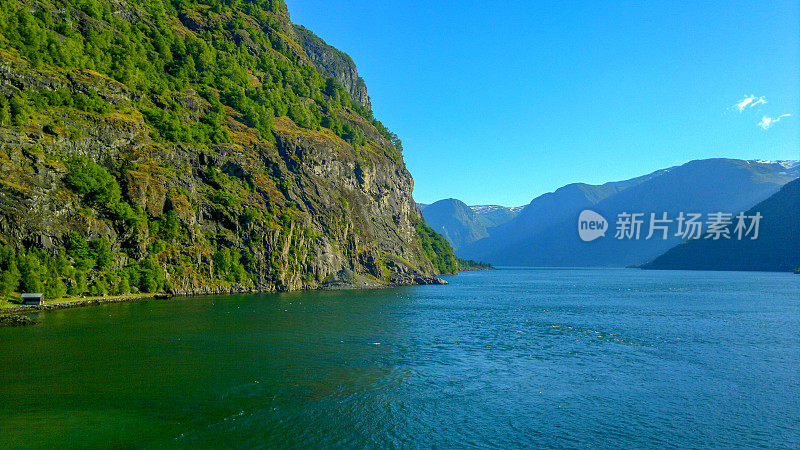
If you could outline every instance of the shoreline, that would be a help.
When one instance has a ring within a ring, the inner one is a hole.
[[[145,300],[156,299],[158,295],[164,294],[141,294],[88,298],[84,298],[58,301],[41,305],[15,305],[0,308],[0,327],[15,327],[33,325],[40,323],[40,321],[27,315],[28,313],[43,312],[97,305],[116,303],[141,301]]]
[[[85,306],[113,303],[141,301],[142,300],[155,299],[160,295],[165,294],[154,293],[150,294],[129,294],[118,296],[110,296],[87,298],[80,298],[57,301],[40,305],[16,305],[0,308],[0,315],[14,315],[20,313],[46,311],[75,308]]]
[[[40,322],[28,316],[27,313],[43,312],[107,304],[132,302],[150,300],[169,300],[175,297],[195,297],[209,295],[226,295],[268,293],[276,293],[282,291],[260,291],[256,290],[246,291],[231,290],[230,292],[205,292],[169,294],[163,293],[133,294],[87,298],[80,298],[56,301],[39,305],[13,305],[0,308],[0,327],[9,327],[34,325]],[[302,289],[297,291],[334,290],[355,290],[388,288],[406,286],[405,284],[370,285],[349,283],[332,283],[326,286],[321,286],[315,289]],[[449,284],[444,280],[437,277],[433,277],[429,279],[421,278],[408,285]]]

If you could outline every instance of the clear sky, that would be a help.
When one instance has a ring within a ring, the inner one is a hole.
[[[405,161],[415,180],[414,199],[426,203],[451,196],[472,204],[522,205],[541,194],[572,182],[601,183],[629,178],[698,158],[800,159],[799,34],[798,0],[754,1],[548,1],[286,0],[293,22],[304,25],[336,47],[352,56],[367,84],[375,115],[403,139]]]

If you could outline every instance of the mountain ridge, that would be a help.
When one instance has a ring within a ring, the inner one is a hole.
[[[708,197],[718,205],[743,211],[777,191],[784,184],[798,175],[797,165],[788,167],[778,162],[764,162],[717,158],[693,161],[627,180],[596,185],[574,183],[537,197],[511,221],[491,230],[490,236],[459,248],[455,251],[460,257],[491,262],[496,265],[591,266],[625,266],[644,262],[669,248],[659,244],[639,244],[640,248],[653,247],[637,257],[637,246],[630,243],[609,244],[610,239],[589,243],[580,242],[575,231],[578,213],[584,209],[592,209],[605,215],[611,224],[623,204],[649,212],[653,208],[666,212],[676,212],[682,205],[687,208],[702,206],[702,197]],[[577,255],[586,255],[584,261]],[[681,190],[683,183],[688,188]],[[710,183],[713,178],[718,184]]]
[[[440,200],[430,204],[418,204],[427,223],[434,229],[445,237],[455,249],[485,237],[489,235],[489,229],[507,222],[514,218],[522,207],[508,207],[497,205],[476,205],[470,206],[457,199],[450,198]]]

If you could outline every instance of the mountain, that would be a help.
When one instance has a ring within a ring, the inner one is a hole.
[[[552,193],[545,194],[534,199],[529,205],[511,208],[497,205],[478,205],[470,207],[477,215],[489,235],[505,236],[512,239],[516,236],[525,236],[567,217],[571,211],[588,207],[606,197],[658,174],[657,173],[625,181],[595,186],[583,183],[576,183],[564,186]],[[491,253],[498,240],[478,238],[453,247],[457,249],[462,248],[461,254],[486,255]],[[441,225],[444,221],[439,217],[428,217],[423,207],[423,214],[432,227],[442,232]]]
[[[340,82],[343,87],[354,101],[371,111],[371,104],[366,85],[364,81],[358,74],[355,64],[349,55],[329,45],[311,31],[300,25],[294,25],[295,34],[301,46],[321,74],[325,77],[333,78]]]
[[[787,184],[779,191],[746,212],[746,216],[754,217],[757,213],[764,217],[760,221],[757,240],[744,237],[741,241],[737,238],[713,240],[706,239],[689,241],[679,244],[654,260],[641,267],[647,269],[767,271],[793,271],[800,267],[800,178]]]
[[[0,293],[44,290],[50,296],[167,291],[194,293],[318,288],[350,279],[370,285],[434,282],[433,275],[458,268],[450,246],[423,222],[411,195],[413,181],[404,163],[400,139],[373,116],[365,85],[351,59],[303,27],[293,26],[283,0],[147,0],[6,0],[0,5]]]
[[[523,207],[508,207],[497,205],[474,205],[469,207],[479,218],[482,223],[488,228],[499,226],[513,219],[521,211]]]
[[[431,204],[418,203],[426,222],[435,230],[443,235],[455,249],[489,236],[489,229],[508,222],[515,217],[522,207],[516,207],[512,208],[498,205],[482,205],[468,206],[462,201],[450,198],[438,201]]]
[[[547,193],[535,198],[527,206],[515,208],[515,213],[510,220],[499,224],[491,233],[495,237],[476,241],[461,250],[460,255],[468,255],[478,258],[489,257],[503,261],[503,256],[497,254],[497,244],[509,249],[504,252],[511,252],[515,246],[525,245],[524,241],[530,236],[566,219],[573,213],[590,207],[602,200],[625,189],[646,181],[663,173],[665,169],[651,174],[619,182],[611,182],[600,185],[592,185],[584,183],[575,183],[564,186],[551,193]]]
[[[783,185],[798,176],[800,171],[794,162],[747,161],[728,159],[709,159],[695,161],[628,180],[600,185],[572,184],[536,198],[510,222],[492,229],[488,237],[459,248],[457,252],[459,257],[490,262],[496,265],[544,266],[624,266],[640,264],[653,258],[680,242],[679,238],[660,239],[616,240],[612,234],[592,242],[582,242],[577,235],[577,218],[582,209],[591,209],[603,215],[612,228],[621,212],[652,213],[666,213],[673,219],[680,211],[706,213],[717,211],[740,212],[773,194]]]
[[[481,217],[462,201],[450,198],[438,201],[424,207],[422,213],[428,225],[446,238],[455,250],[466,244],[488,236],[485,224]]]

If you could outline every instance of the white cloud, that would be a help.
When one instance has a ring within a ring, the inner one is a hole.
[[[745,96],[745,97],[733,106],[740,112],[742,112],[746,109],[754,107],[760,104],[767,104],[765,97],[757,97],[754,95]]]
[[[757,125],[763,129],[766,130],[772,127],[782,119],[791,116],[791,114],[784,114],[777,117],[771,118],[773,117],[764,116],[761,120]]]
[[[760,97],[750,105],[750,107],[754,107],[760,104],[765,104],[767,103],[766,99],[762,96],[763,97]]]

